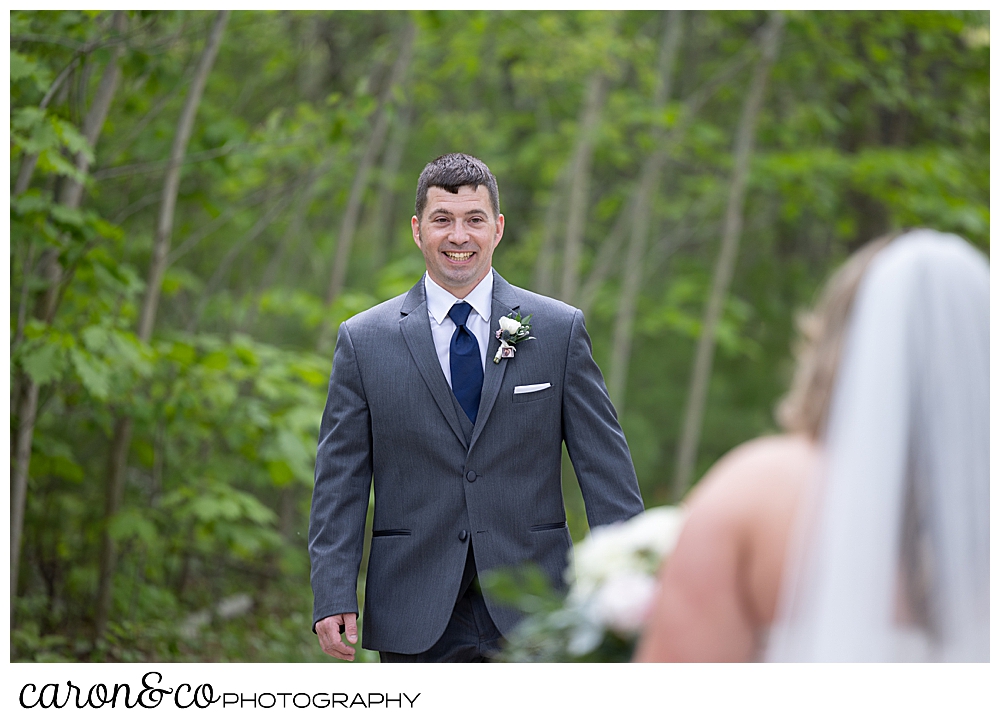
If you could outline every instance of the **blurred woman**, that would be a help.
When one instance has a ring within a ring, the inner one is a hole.
[[[857,252],[831,278],[814,313],[801,323],[804,339],[793,384],[777,415],[788,434],[748,442],[724,456],[706,475],[688,502],[689,516],[674,551],[661,572],[660,589],[635,657],[639,661],[747,661],[760,659],[798,661],[989,660],[989,269],[982,255],[958,237],[925,229],[872,242]]]

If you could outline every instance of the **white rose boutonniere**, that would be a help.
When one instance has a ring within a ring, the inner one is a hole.
[[[496,338],[500,340],[500,346],[494,358],[494,363],[499,363],[501,358],[510,358],[514,356],[516,344],[521,341],[535,338],[530,335],[530,314],[522,319],[521,315],[513,313],[499,319],[499,328],[495,333]]]

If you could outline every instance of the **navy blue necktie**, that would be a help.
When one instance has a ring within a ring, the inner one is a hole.
[[[450,364],[452,388],[457,400],[474,425],[477,417],[484,375],[479,345],[475,336],[465,325],[472,308],[467,302],[456,302],[447,313],[457,326],[450,344]]]

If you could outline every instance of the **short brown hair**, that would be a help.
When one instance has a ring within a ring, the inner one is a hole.
[[[432,187],[439,187],[454,194],[463,186],[471,186],[475,188],[483,184],[487,189],[492,210],[495,220],[499,215],[499,193],[496,179],[486,164],[478,158],[462,153],[451,153],[439,157],[427,164],[420,175],[416,193],[415,210],[417,219],[422,221],[422,214],[426,205],[428,189]]]

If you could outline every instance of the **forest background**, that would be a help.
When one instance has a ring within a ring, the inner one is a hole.
[[[10,13],[11,661],[324,661],[313,634],[306,540],[315,446],[338,322],[412,286],[424,268],[409,229],[416,178],[427,160],[459,150],[485,159],[498,178],[507,228],[493,262],[508,281],[564,300],[584,309],[594,348],[625,430],[647,506],[673,503],[723,454],[747,438],[777,430],[772,409],[790,381],[796,313],[809,306],[831,269],[867,240],[893,229],[921,225],[958,233],[989,254],[989,17],[987,12],[372,12],[14,11]],[[570,531],[577,541],[588,531],[582,501],[567,458],[565,490]]]

